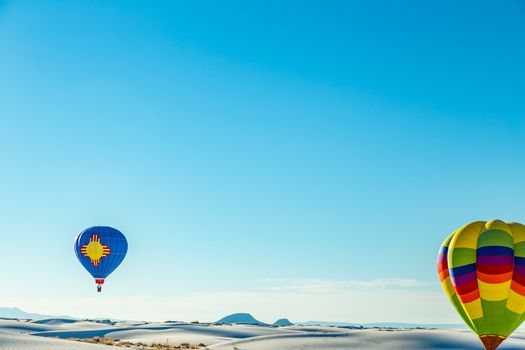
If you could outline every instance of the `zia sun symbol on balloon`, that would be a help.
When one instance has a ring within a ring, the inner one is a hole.
[[[80,249],[81,254],[89,258],[92,264],[96,267],[100,264],[100,260],[105,257],[111,254],[111,248],[107,245],[102,244],[101,241],[100,236],[94,233],[89,240],[88,244],[83,245]]]

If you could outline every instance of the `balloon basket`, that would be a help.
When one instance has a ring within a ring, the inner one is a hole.
[[[505,337],[494,335],[481,335],[480,338],[486,350],[495,350],[505,339]]]
[[[99,292],[99,294],[102,290],[102,286],[104,283],[104,279],[96,279],[95,281],[97,285],[97,292]]]

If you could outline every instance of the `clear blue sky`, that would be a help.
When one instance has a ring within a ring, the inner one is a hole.
[[[402,293],[414,293],[402,281],[414,283],[427,297],[445,305],[435,271],[436,252],[443,237],[468,221],[497,218],[525,222],[525,44],[525,5],[520,1],[395,1],[112,1],[90,1],[0,2],[0,167],[1,279],[10,283],[0,291],[0,304],[50,312],[92,315],[76,308],[77,299],[108,303],[97,315],[163,319],[193,317],[178,311],[178,299],[167,312],[153,301],[190,298],[203,309],[192,309],[196,317],[210,320],[230,311],[251,311],[268,321],[278,316],[358,321],[354,306],[342,307],[319,303],[320,310],[286,309],[285,293],[313,293],[315,297],[387,282]],[[127,234],[130,247],[126,262],[109,278],[104,296],[93,295],[94,283],[76,260],[71,243],[78,232],[91,225],[112,225]],[[378,308],[370,315],[370,321],[432,321],[413,307],[395,319]],[[151,303],[151,313],[112,308],[111,302],[125,298]],[[282,301],[284,310],[257,310],[260,294]],[[451,307],[437,321],[456,321]],[[220,308],[210,304],[221,295]],[[238,295],[247,305],[235,304]]]

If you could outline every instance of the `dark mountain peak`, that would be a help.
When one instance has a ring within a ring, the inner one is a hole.
[[[216,323],[239,324],[247,324],[264,325],[266,324],[254,318],[251,314],[247,313],[236,313],[224,317],[217,321]]]
[[[282,319],[278,319],[275,323],[274,321],[273,326],[291,326],[295,325],[286,318],[280,318]]]

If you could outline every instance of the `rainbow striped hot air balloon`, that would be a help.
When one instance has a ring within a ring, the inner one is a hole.
[[[438,259],[438,272],[443,288],[457,311],[472,331],[479,336],[486,350],[494,350],[525,320],[525,226],[518,223],[508,223],[498,220],[486,222],[474,222],[464,226],[447,237],[440,248]]]

